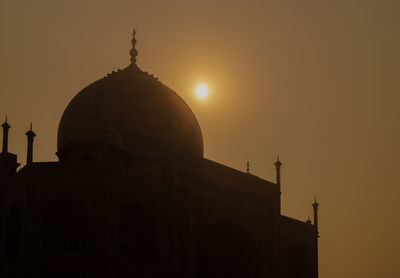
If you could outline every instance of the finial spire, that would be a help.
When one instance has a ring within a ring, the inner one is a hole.
[[[275,165],[276,169],[276,184],[280,186],[281,182],[281,180],[280,169],[282,164],[279,159],[279,155],[278,154],[277,160],[274,165]]]
[[[247,160],[246,169],[246,173],[249,174],[250,172],[250,163],[248,158]]]
[[[283,164],[280,162],[279,153],[277,156],[277,161],[275,162],[275,166],[279,167]]]
[[[319,232],[318,229],[318,211],[319,203],[318,203],[315,195],[314,203],[312,204],[314,215],[314,223],[315,229],[318,235]]]
[[[32,127],[32,121],[30,125],[30,129],[29,131],[24,134],[26,134],[28,143],[27,148],[27,164],[31,164],[33,161],[33,145],[34,137],[37,135],[33,132]]]
[[[130,56],[131,56],[130,60],[132,64],[136,64],[136,58],[138,54],[138,51],[136,49],[136,37],[135,39],[136,34],[136,30],[134,27],[132,35],[132,41],[131,39],[132,45],[132,49],[130,51]]]
[[[308,214],[308,217],[306,223],[311,224],[312,223],[310,219],[310,214]]]
[[[6,114],[5,122],[1,125],[3,129],[3,141],[2,152],[4,153],[8,153],[8,133],[11,126],[8,124],[7,120],[7,116]]]

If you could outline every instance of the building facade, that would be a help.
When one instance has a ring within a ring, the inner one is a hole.
[[[180,277],[190,278],[239,277],[318,278],[318,239],[317,216],[318,203],[314,202],[314,223],[296,220],[282,215],[280,208],[280,160],[276,161],[277,181],[272,183],[248,173],[232,169],[203,157],[203,141],[200,127],[195,116],[185,102],[173,91],[136,65],[135,33],[133,34],[130,65],[91,84],[78,93],[65,110],[59,125],[57,151],[59,162],[33,162],[33,149],[35,133],[31,130],[26,133],[28,141],[27,164],[18,170],[17,156],[8,152],[8,133],[10,126],[6,121],[3,125],[3,148],[0,157],[0,277],[8,278],[31,277],[112,277],[121,278]]]

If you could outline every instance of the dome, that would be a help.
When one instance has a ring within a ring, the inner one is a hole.
[[[97,119],[92,121],[88,121],[76,127],[71,134],[68,144],[72,145],[86,143],[96,143],[105,144],[109,147],[117,148],[121,150],[125,150],[124,142],[120,134],[114,129],[108,125],[106,121],[102,121]]]
[[[72,100],[63,113],[59,126],[57,148],[59,153],[71,146],[80,142],[104,141],[113,146],[121,148],[130,153],[148,156],[153,156],[168,153],[188,153],[203,157],[203,142],[201,130],[197,120],[190,108],[180,96],[151,75],[139,69],[135,62],[136,51],[134,47],[131,51],[131,64],[123,70],[118,70],[91,84],[79,92]],[[97,116],[105,120],[110,131],[107,136],[96,127],[94,122]],[[106,136],[101,140],[95,139],[98,136]],[[131,41],[135,44],[135,36]]]

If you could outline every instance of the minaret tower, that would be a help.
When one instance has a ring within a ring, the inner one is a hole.
[[[318,210],[319,204],[316,199],[316,196],[313,205],[312,203],[314,215],[314,223],[315,229],[318,235]]]
[[[8,132],[11,126],[8,124],[7,119],[7,115],[5,121],[2,125],[3,131],[3,140],[2,153],[8,153]]]
[[[3,129],[3,138],[2,151],[0,154],[0,185],[4,182],[14,174],[16,173],[16,170],[19,165],[17,162],[17,155],[8,152],[8,136],[9,130],[11,127],[8,123],[7,118],[6,116],[5,122],[1,125]]]
[[[33,161],[33,145],[34,137],[37,135],[33,132],[32,128],[32,124],[31,122],[30,129],[27,133],[26,131],[26,133],[28,145],[27,146],[27,160],[26,164],[28,165],[32,163]]]
[[[247,160],[246,167],[246,173],[249,174],[250,174],[250,164],[249,160]]]
[[[276,169],[276,183],[279,187],[279,191],[281,194],[281,178],[280,171],[282,164],[279,159],[279,155],[278,154],[277,160],[274,165],[275,165]],[[279,205],[278,203],[279,209],[279,213],[281,213],[281,199],[279,195]]]
[[[279,155],[278,154],[277,160],[274,165],[275,165],[276,169],[276,183],[280,188],[281,183],[280,170],[282,164],[279,159]]]
[[[314,215],[314,222],[315,236],[314,240],[315,248],[315,255],[314,253],[315,258],[315,262],[314,269],[315,273],[314,276],[317,277],[318,277],[319,268],[318,265],[318,240],[319,236],[318,225],[318,210],[319,204],[316,199],[316,196],[313,204],[312,204]]]

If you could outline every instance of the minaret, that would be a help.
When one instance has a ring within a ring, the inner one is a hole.
[[[319,236],[318,225],[318,210],[319,204],[316,199],[316,196],[313,204],[312,204],[314,215],[314,224],[315,236],[314,240],[315,244],[315,252],[314,254],[315,258],[314,273],[315,273],[313,277],[318,277],[319,268],[318,265],[318,240]]]
[[[312,203],[314,215],[314,223],[315,229],[318,235],[318,210],[319,202],[318,204],[315,196],[315,200],[313,204]]]
[[[279,191],[281,195],[281,182],[280,173],[280,169],[282,165],[282,164],[279,159],[279,155],[278,154],[277,160],[274,165],[275,165],[276,169],[276,183],[279,187]],[[279,195],[279,205],[278,203],[279,209],[279,213],[281,213],[281,199]]]
[[[27,150],[27,165],[31,164],[33,161],[33,145],[34,137],[37,135],[33,132],[32,128],[32,124],[31,122],[30,129],[26,134],[28,143]]]
[[[277,160],[274,165],[275,165],[276,169],[276,183],[280,188],[281,182],[280,173],[280,169],[282,164],[279,159],[279,155],[278,154]]]
[[[249,160],[247,160],[246,169],[246,173],[249,174],[250,172],[250,165]]]
[[[16,170],[19,165],[17,162],[17,155],[8,152],[8,135],[9,129],[12,127],[8,124],[7,120],[7,116],[5,122],[1,125],[3,129],[3,146],[2,151],[0,154],[0,185],[1,185],[9,178],[16,173]]]
[[[3,131],[3,142],[2,153],[8,153],[8,132],[10,128],[10,126],[7,121],[7,115],[5,121],[2,125]]]

